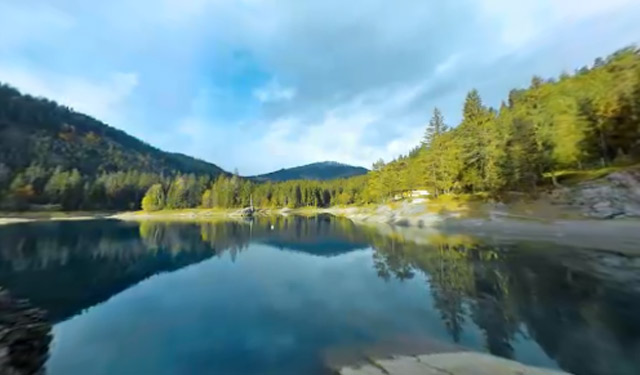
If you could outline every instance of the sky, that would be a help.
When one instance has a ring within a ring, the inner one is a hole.
[[[631,43],[640,43],[640,1],[634,0],[303,0],[121,0],[99,1],[73,0],[0,0],[0,80],[33,95],[47,97],[101,120],[165,151],[180,152],[212,162],[230,171],[236,168],[245,176],[325,160],[368,167],[379,158],[387,161],[407,152],[419,143],[434,107],[440,107],[449,125],[459,123],[464,96],[476,87],[487,105],[498,106],[512,88],[527,87],[533,75],[556,77],[563,71],[570,72]]]

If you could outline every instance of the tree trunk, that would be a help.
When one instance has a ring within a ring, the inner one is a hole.
[[[607,163],[606,158],[607,160],[607,148],[606,141],[604,136],[604,132],[601,128],[599,132],[600,138],[601,160],[602,167],[606,167]]]
[[[556,187],[562,187],[562,185],[558,183],[556,174],[555,172],[551,172],[552,184]],[[535,181],[534,184],[535,186]]]

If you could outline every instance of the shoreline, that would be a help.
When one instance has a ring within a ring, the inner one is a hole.
[[[462,234],[485,239],[512,242],[521,241],[544,242],[560,245],[613,252],[630,256],[640,256],[640,230],[640,220],[633,218],[624,219],[552,218],[506,214],[502,212],[490,212],[479,215],[466,215],[460,212],[428,212],[424,203],[405,203],[396,208],[386,205],[361,207],[302,208],[298,209],[259,209],[254,213],[254,217],[293,216],[312,216],[323,214],[346,218],[357,224],[377,227],[384,232],[391,231],[410,233],[416,239],[434,234],[451,235]],[[245,220],[241,209],[184,209],[149,212],[123,212],[33,213],[0,215],[0,225],[34,222],[59,221],[75,221],[108,219],[126,221],[166,221],[199,222],[226,220]]]
[[[18,224],[21,223],[55,221],[73,221],[94,220],[114,218],[119,213],[95,211],[97,212],[77,211],[79,212],[26,212],[22,213],[10,212],[0,212],[0,225]]]

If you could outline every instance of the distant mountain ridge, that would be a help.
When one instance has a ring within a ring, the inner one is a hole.
[[[256,181],[264,181],[279,182],[293,180],[327,180],[357,176],[366,174],[368,169],[361,167],[353,166],[333,161],[323,161],[291,168],[285,168],[269,173],[247,177]]]

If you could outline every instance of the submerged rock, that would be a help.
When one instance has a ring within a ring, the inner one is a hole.
[[[51,341],[51,327],[45,318],[44,311],[30,306],[28,302],[14,299],[4,290],[0,289],[0,375],[44,375],[44,364],[48,357],[49,345]]]
[[[368,364],[357,367],[344,367],[337,372],[341,375],[568,375],[568,373],[554,370],[532,367],[513,361],[485,354],[470,352],[461,352],[457,353],[443,353],[413,356],[401,356],[389,359],[373,360]]]

